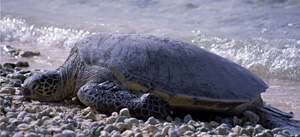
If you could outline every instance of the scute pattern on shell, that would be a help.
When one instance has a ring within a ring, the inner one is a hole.
[[[268,87],[261,79],[246,69],[233,62],[193,45],[183,42],[167,38],[161,38],[149,35],[123,34],[116,34],[112,35],[106,34],[98,34],[79,41],[76,45],[85,63],[93,65],[98,65],[109,69],[114,68],[126,78],[126,81],[132,81],[153,89],[172,95],[177,95],[222,101],[248,101],[256,97]]]

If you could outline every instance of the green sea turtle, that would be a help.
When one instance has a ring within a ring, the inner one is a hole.
[[[123,108],[128,108],[133,116],[150,116],[163,117],[170,114],[171,110],[175,109],[193,111],[205,111],[225,114],[228,115],[238,115],[247,110],[253,110],[261,117],[261,121],[269,125],[269,127],[283,127],[289,125],[289,114],[275,110],[271,107],[267,107],[263,105],[260,93],[264,92],[268,87],[264,81],[246,69],[233,62],[198,47],[194,45],[168,38],[163,38],[150,35],[124,34],[97,34],[83,39],[76,43],[64,64],[54,71],[50,71],[34,75],[28,78],[23,85],[24,89],[24,97],[42,101],[61,101],[67,98],[77,95],[80,101],[84,104],[94,109],[107,113],[119,110]]]

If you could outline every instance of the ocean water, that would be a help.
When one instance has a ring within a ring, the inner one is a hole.
[[[97,33],[131,33],[150,34],[161,36],[169,37],[191,43],[231,60],[243,66],[262,78],[271,87],[262,95],[265,102],[285,111],[290,112],[294,112],[296,119],[300,119],[300,0],[229,0],[225,1],[211,0],[196,0],[192,1],[184,0],[161,1],[157,0],[13,0],[2,0],[1,5],[0,35],[1,43],[1,63],[6,62],[14,62],[20,60],[26,60],[30,62],[30,69],[37,68],[52,70],[56,68],[63,63],[69,53],[69,51],[75,42],[84,37]],[[24,50],[37,51],[41,52],[41,56],[30,58],[23,58],[17,57],[4,53],[2,45],[9,45]]]

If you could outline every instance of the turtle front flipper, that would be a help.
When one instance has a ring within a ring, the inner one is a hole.
[[[100,111],[104,113],[110,113],[114,112],[119,111],[123,108],[128,108],[132,116],[143,117],[147,117],[151,116],[158,117],[164,117],[170,114],[171,110],[168,103],[162,99],[155,95],[150,93],[142,93],[131,91],[125,90],[115,85],[114,83],[107,81],[99,84],[95,83],[88,83],[81,87],[78,92],[78,96],[81,102],[86,105],[96,110]]]

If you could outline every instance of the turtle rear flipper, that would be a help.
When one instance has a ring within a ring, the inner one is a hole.
[[[272,107],[268,105],[263,105],[265,106],[258,107],[257,106],[255,111],[257,115],[258,115],[260,119],[260,123],[266,128],[272,129],[275,128],[280,128],[283,130],[287,130],[292,134],[299,134],[300,132],[300,122],[292,119],[293,115],[282,111],[278,109]]]
[[[117,112],[124,108],[128,108],[132,116],[141,117],[147,117],[151,116],[158,117],[164,117],[170,114],[171,110],[168,103],[162,99],[155,95],[150,93],[143,93],[125,90],[115,85],[114,83],[107,81],[99,84],[95,83],[88,83],[81,87],[77,95],[81,102],[95,110],[100,111],[104,113],[108,113]]]

